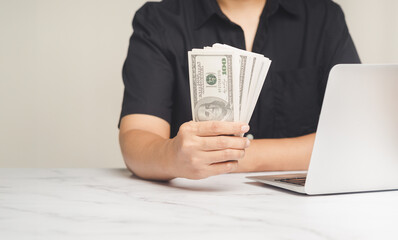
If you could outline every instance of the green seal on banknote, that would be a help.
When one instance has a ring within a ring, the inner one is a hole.
[[[206,76],[206,80],[207,84],[211,85],[215,85],[217,81],[217,80],[216,76],[212,73],[210,73]]]

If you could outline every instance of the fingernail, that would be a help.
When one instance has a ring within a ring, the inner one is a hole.
[[[245,125],[241,127],[241,131],[244,132],[246,132],[251,128],[247,125]]]
[[[250,146],[250,140],[248,138],[246,141],[246,148]]]

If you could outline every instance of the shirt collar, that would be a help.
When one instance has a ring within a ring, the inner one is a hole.
[[[199,28],[212,17],[215,15],[217,15],[222,18],[227,18],[222,12],[216,0],[195,0],[195,9],[197,10],[195,13],[195,26],[194,24],[195,30]],[[264,11],[267,17],[269,17],[274,14],[281,9],[285,10],[288,13],[294,16],[298,16],[298,5],[297,7],[298,1],[296,0],[267,0],[266,6]]]
[[[194,24],[195,29],[199,28],[213,16],[216,15],[224,16],[223,15],[219,6],[216,0],[197,0],[195,1],[194,2],[196,11],[195,12],[195,26]]]
[[[285,11],[294,16],[298,16],[300,8],[300,4],[299,1],[295,0],[276,0],[279,4],[279,6],[283,8]]]

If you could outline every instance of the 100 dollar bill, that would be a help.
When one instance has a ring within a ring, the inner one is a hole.
[[[193,121],[239,121],[239,83],[238,74],[234,73],[237,66],[237,56],[231,51],[208,51],[196,50],[188,52],[190,87],[192,109]]]

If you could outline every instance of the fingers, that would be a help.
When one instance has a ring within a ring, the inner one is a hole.
[[[209,136],[230,135],[240,135],[247,132],[249,130],[249,126],[247,124],[240,122],[225,122],[213,121],[209,121],[207,122],[195,122],[195,128],[197,137],[198,136]]]
[[[237,160],[242,160],[245,154],[245,150],[251,142],[245,137],[238,137],[249,130],[249,126],[245,123],[229,122],[194,122],[190,121],[181,125],[178,133],[171,143],[173,147],[175,163],[178,167],[180,173],[175,175],[192,179],[201,179],[210,176],[233,171],[237,166]]]
[[[209,167],[209,171],[212,175],[216,175],[228,173],[235,171],[238,167],[238,161],[229,161],[227,162],[223,162],[211,164]]]
[[[242,160],[245,154],[245,150],[229,149],[225,149],[224,150],[205,152],[203,154],[203,161],[209,164],[211,164],[228,161],[231,160]]]
[[[227,149],[238,149],[242,150],[250,146],[250,141],[248,138],[244,137],[222,136],[217,136],[215,137],[210,137],[200,138],[201,140],[201,150],[206,151],[211,151]]]

